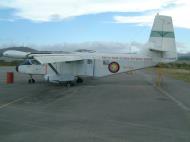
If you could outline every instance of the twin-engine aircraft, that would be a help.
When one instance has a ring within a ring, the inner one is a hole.
[[[49,82],[58,83],[65,83],[70,86],[74,82],[83,82],[82,77],[101,77],[135,70],[142,69],[148,67],[154,66],[160,63],[164,63],[173,62],[177,60],[175,37],[173,25],[171,17],[157,14],[155,17],[153,25],[148,43],[144,45],[143,49],[138,53],[134,54],[124,53],[113,53],[111,54],[91,52],[85,51],[87,52],[55,53],[33,53],[17,51],[12,50],[6,51],[3,55],[7,57],[25,59],[24,63],[17,66],[16,70],[22,73],[29,74],[31,77],[28,82],[33,84],[35,81],[32,77],[32,75],[44,75],[45,80]]]

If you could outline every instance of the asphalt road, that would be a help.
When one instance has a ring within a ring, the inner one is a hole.
[[[125,74],[127,73],[96,79],[88,79],[82,84],[69,88],[57,85],[45,83],[40,76],[36,77],[37,84],[27,84],[27,80],[28,76],[15,73],[15,83],[11,85],[5,84],[5,76],[7,71],[14,71],[14,68],[4,68],[0,67],[0,141],[3,142],[87,142],[190,142],[190,84],[165,77],[161,87],[154,86],[155,74],[144,71],[137,71],[133,75]]]

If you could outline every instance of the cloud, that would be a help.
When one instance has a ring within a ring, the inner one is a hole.
[[[188,46],[183,43],[179,42],[176,42],[176,46],[178,54],[179,53],[186,53],[190,52],[190,50]]]
[[[41,46],[42,49],[41,50],[45,49],[48,50],[52,50],[52,49],[56,51],[75,51],[80,49],[91,50],[98,52],[109,53],[127,53],[132,51],[133,52],[137,50],[132,50],[137,48],[131,47],[131,44],[126,43],[112,42],[84,42],[82,43],[69,43],[59,44],[51,45]],[[38,47],[37,47],[38,49],[40,48]]]
[[[155,16],[150,15],[152,16],[114,16],[113,18],[116,24],[117,23],[122,23],[120,24],[124,23],[122,24],[127,23],[128,23],[140,25],[152,25],[153,17]]]
[[[85,42],[81,43],[64,43],[48,45],[37,45],[29,43],[24,45],[26,47],[30,47],[37,50],[42,51],[63,51],[70,52],[75,51],[80,49],[91,50],[95,51],[99,53],[138,53],[145,48],[144,46],[145,44],[137,42],[126,43],[116,42]],[[185,44],[181,42],[176,42],[176,44],[177,52],[180,53],[184,54],[185,53],[190,53],[190,51],[189,47]],[[23,43],[11,43],[7,44],[8,43],[0,45],[0,49],[4,48],[13,47],[22,47],[23,45]]]
[[[142,0],[1,0],[0,5],[0,7],[8,8],[12,8],[17,10],[15,14],[16,16],[27,19],[35,21],[50,21],[55,18],[55,14],[59,19],[64,19],[70,17],[84,15],[88,14],[92,14],[108,12],[140,12],[150,10],[158,9],[163,6],[164,3],[168,3],[172,0],[147,0],[142,2]]]
[[[172,0],[174,1],[169,1],[164,3],[157,9],[151,11],[145,12],[145,14],[138,16],[121,16],[117,15],[113,17],[114,21],[117,23],[131,23],[139,25],[145,25],[150,26],[153,21],[154,17],[156,12],[158,12],[163,15],[165,15],[172,16],[173,20],[174,26],[184,28],[190,28],[190,19],[186,17],[188,17],[188,13],[190,13],[190,1],[188,0]]]
[[[145,48],[143,43],[135,42],[135,41],[130,43],[112,42],[100,42],[96,41],[98,42],[92,42],[74,43],[67,43],[61,44],[63,43],[58,44],[46,45],[30,45],[30,44],[27,46],[40,50],[44,50],[44,49],[48,51],[48,50],[51,51],[51,50],[56,51],[66,51],[70,52],[71,51],[75,51],[81,49],[92,50],[101,53],[138,53],[144,49]],[[176,44],[177,52],[180,53],[189,53],[190,51],[189,47],[185,43],[179,42],[177,40]]]
[[[136,12],[142,14],[139,16],[127,16],[115,15],[112,19],[117,23],[135,23],[139,25],[151,25],[153,18],[158,11],[162,14],[172,16],[174,21],[175,26],[180,27],[186,28],[190,28],[190,18],[187,18],[190,11],[190,0],[148,0],[144,1],[140,0],[0,0],[0,8],[8,8],[15,9],[14,16],[18,18],[26,19],[31,20],[37,22],[43,22],[59,20],[63,20],[72,17],[91,14],[95,14],[109,12]]]
[[[48,45],[44,45],[26,44],[24,45],[25,47],[29,47],[40,51],[63,51],[70,52],[75,51],[80,49],[91,50],[95,51],[99,53],[127,53],[131,52],[135,53],[141,50],[140,49],[143,45],[144,44],[135,42],[129,43],[111,42],[84,42],[82,43],[64,43]],[[1,48],[16,47],[23,47],[23,45],[23,44],[15,43],[12,43],[8,44],[0,45],[0,50]]]

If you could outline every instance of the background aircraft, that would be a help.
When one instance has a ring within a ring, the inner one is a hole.
[[[34,83],[35,81],[31,76],[37,74],[44,75],[45,80],[50,82],[61,83],[65,83],[69,85],[76,81],[77,82],[82,82],[82,77],[101,77],[114,74],[135,70],[153,66],[157,65],[159,63],[164,63],[173,62],[177,60],[176,47],[174,30],[172,21],[171,17],[157,14],[155,17],[149,40],[144,46],[142,50],[138,53],[132,54],[127,53],[123,54],[119,53],[111,54],[100,53],[85,51],[80,52],[62,53],[34,53],[15,51],[13,50],[4,52],[3,56],[14,58],[18,58],[25,59],[24,63],[20,65],[16,68],[18,72],[25,73],[30,75],[29,83]]]

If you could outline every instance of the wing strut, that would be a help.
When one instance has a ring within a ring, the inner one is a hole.
[[[59,73],[51,63],[48,63],[48,64],[52,70],[56,73],[57,76]]]

